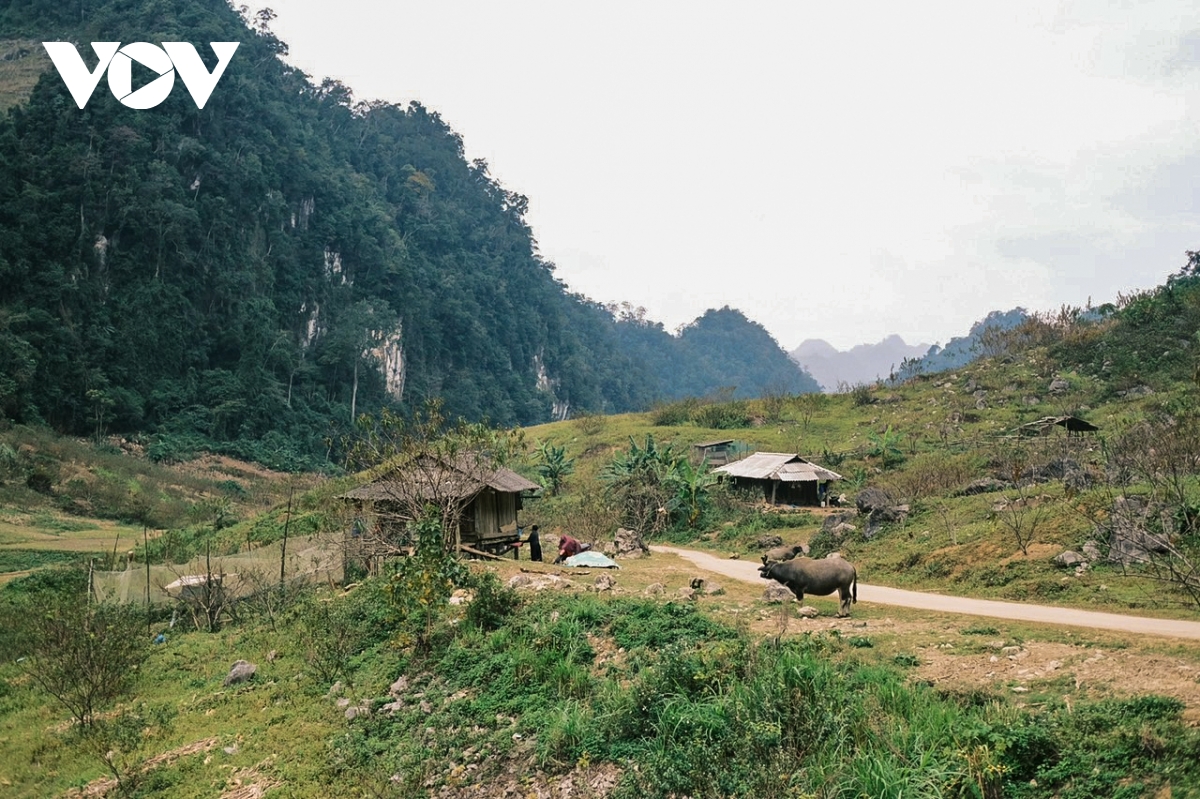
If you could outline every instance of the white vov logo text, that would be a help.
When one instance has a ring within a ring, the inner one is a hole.
[[[46,50],[79,108],[84,109],[103,73],[107,70],[109,88],[120,103],[132,109],[150,109],[160,104],[171,92],[177,71],[199,110],[203,109],[238,46],[239,42],[212,42],[210,45],[219,62],[210,74],[191,43],[164,42],[161,47],[145,42],[132,42],[122,47],[120,42],[92,42],[91,46],[99,60],[95,70],[90,72],[73,44],[66,42],[42,42]],[[134,60],[160,76],[135,91],[132,87],[132,67]]]

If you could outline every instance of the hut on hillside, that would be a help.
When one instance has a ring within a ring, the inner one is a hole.
[[[1099,431],[1098,427],[1078,417],[1070,415],[1063,416],[1048,416],[1038,420],[1024,424],[1018,427],[1016,432],[1021,435],[1046,435],[1054,431],[1056,427],[1065,429],[1068,435],[1079,435],[1085,433],[1093,433]]]
[[[735,439],[722,439],[693,444],[692,447],[696,460],[702,463],[706,463],[712,466],[720,466],[729,463],[735,456],[737,449]]]
[[[715,469],[714,473],[725,476],[733,482],[735,486],[761,489],[764,499],[772,505],[783,504],[817,506],[824,500],[829,483],[843,479],[841,475],[820,466],[793,453],[756,452],[743,459]]]
[[[405,538],[405,526],[411,520],[412,510],[427,502],[432,504],[457,503],[459,546],[496,554],[512,550],[519,541],[518,518],[524,498],[541,487],[510,469],[463,460],[455,466],[430,458],[418,458],[414,462],[343,494],[342,498],[356,504],[356,517],[348,544],[348,557],[368,564],[382,555],[412,545]]]

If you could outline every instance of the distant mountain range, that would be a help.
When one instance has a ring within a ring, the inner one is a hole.
[[[840,384],[851,386],[887,378],[894,372],[898,372],[903,361],[907,358],[923,358],[929,351],[932,345],[926,344],[909,345],[898,335],[894,334],[877,343],[857,345],[846,351],[839,351],[823,339],[808,339],[790,352],[791,358],[806,369],[817,381],[825,392],[836,392]]]
[[[1006,330],[1019,324],[1028,317],[1026,310],[1018,307],[1007,311],[994,311],[975,323],[966,335],[952,338],[945,346],[923,344],[907,345],[899,335],[892,335],[875,344],[858,345],[847,351],[839,351],[822,339],[808,339],[788,354],[811,375],[827,393],[837,392],[841,388],[888,379],[903,380],[918,374],[931,374],[960,367],[981,356],[984,331],[992,329]]]

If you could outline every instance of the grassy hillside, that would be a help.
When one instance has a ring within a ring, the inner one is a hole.
[[[9,39],[0,41],[0,115],[13,106],[26,102],[41,74],[52,67],[50,60],[40,42],[34,39]]]

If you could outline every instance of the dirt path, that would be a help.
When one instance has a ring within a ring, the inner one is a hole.
[[[858,588],[859,601],[942,612],[982,616],[994,618],[1119,631],[1186,639],[1200,640],[1200,623],[1195,622],[1148,618],[1039,605],[968,598],[903,590],[859,583]],[[697,551],[663,546],[651,546],[652,551],[676,555],[689,561],[698,567],[730,578],[753,583],[763,583],[756,562],[728,559]]]

